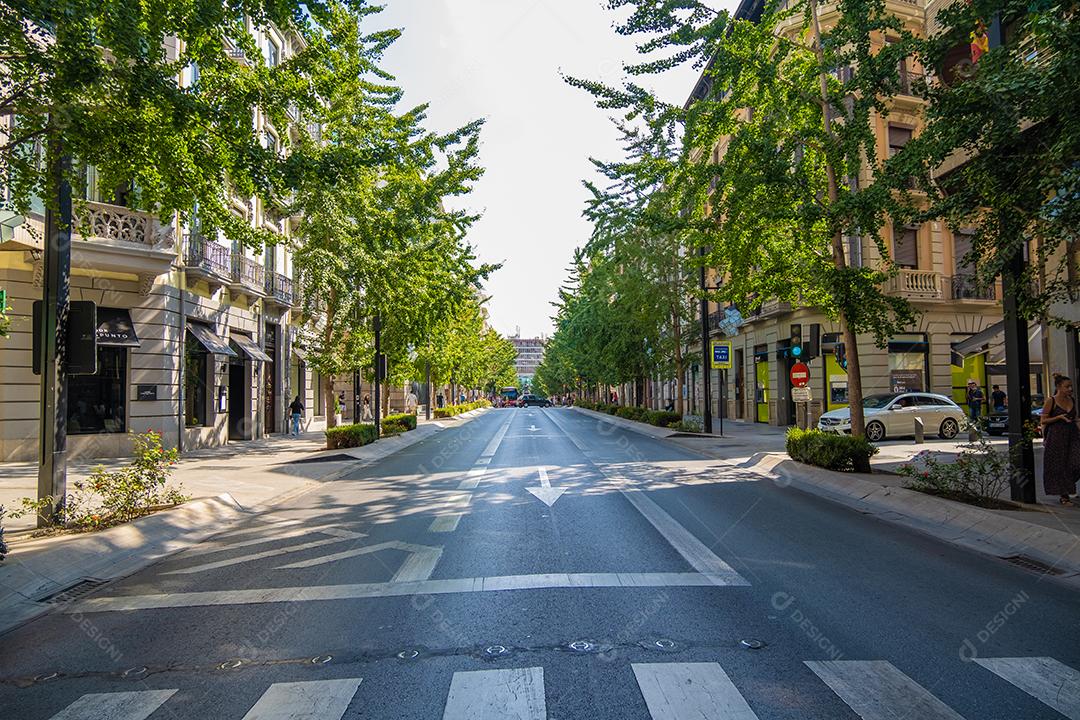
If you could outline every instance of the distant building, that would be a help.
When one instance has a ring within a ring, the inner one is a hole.
[[[543,359],[545,342],[545,338],[522,338],[519,335],[509,338],[514,346],[517,353],[516,363],[516,373],[523,383],[530,383],[536,371]]]

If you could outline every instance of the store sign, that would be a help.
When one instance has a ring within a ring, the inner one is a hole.
[[[792,400],[797,403],[806,402],[810,402],[812,399],[812,395],[811,388],[807,386],[808,387],[794,387],[792,390]]]
[[[893,392],[917,392],[923,390],[923,373],[918,370],[892,370],[890,373],[890,387]]]
[[[137,386],[137,395],[136,399],[139,401],[155,401],[158,399],[157,394],[157,385],[143,385],[141,384]]]

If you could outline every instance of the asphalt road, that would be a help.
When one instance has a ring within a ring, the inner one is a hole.
[[[725,465],[565,409],[500,409],[445,432],[121,581],[117,581],[0,638],[0,719],[104,719],[406,718],[563,720],[700,719],[1080,719],[1080,598],[1074,590],[1025,570],[925,538]]]

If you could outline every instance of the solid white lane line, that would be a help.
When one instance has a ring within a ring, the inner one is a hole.
[[[541,667],[510,669],[456,672],[453,677],[442,720],[547,720],[543,671]]]
[[[182,574],[192,574],[257,560],[284,555],[364,537],[364,535],[347,531],[336,530],[332,532],[328,529],[324,534],[331,534],[336,536],[328,539],[287,546],[252,554],[175,570],[163,574],[167,575]]]
[[[864,720],[900,720],[905,717],[921,720],[965,720],[961,716],[928,691],[887,661],[840,661],[805,661],[806,665],[840,697],[844,702]]]
[[[518,590],[576,588],[706,587],[723,584],[724,579],[695,573],[575,573],[479,577],[394,583],[375,583],[188,592],[179,593],[86,598],[67,607],[65,614],[206,606],[218,606],[407,596],[417,594],[445,594]],[[734,586],[746,583],[729,583]]]
[[[50,720],[144,720],[176,693],[177,689],[160,690],[135,691],[89,694],[84,695],[59,713],[53,716]]]
[[[361,682],[361,678],[346,679],[280,683],[273,683],[243,718],[243,720],[341,720]]]
[[[690,718],[697,720],[757,720],[757,716],[718,663],[656,663],[642,664],[634,663],[632,667],[652,720],[684,720]]]
[[[1009,682],[1071,720],[1080,720],[1080,672],[1050,657],[1015,657],[1011,658],[976,658],[975,662]]]
[[[594,454],[577,436],[563,428],[561,422],[551,419],[582,453],[602,476],[617,484],[622,494],[690,565],[704,575],[715,578],[718,585],[750,585],[744,578],[647,496],[643,490],[625,478],[607,471],[602,464],[593,460]]]

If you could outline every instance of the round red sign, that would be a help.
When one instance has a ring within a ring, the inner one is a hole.
[[[800,388],[808,386],[810,379],[810,372],[808,366],[804,363],[800,362],[796,362],[792,367],[789,374],[792,385]]]

